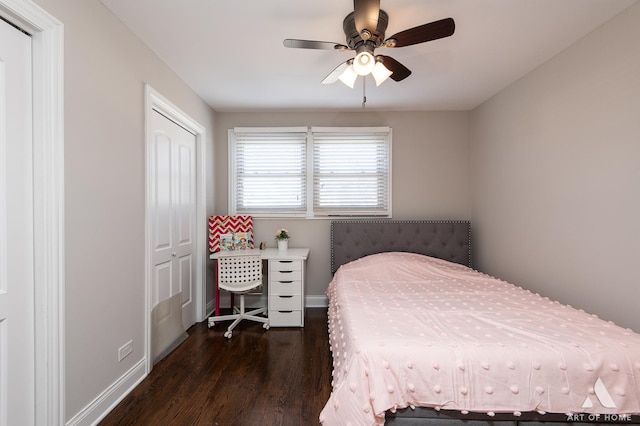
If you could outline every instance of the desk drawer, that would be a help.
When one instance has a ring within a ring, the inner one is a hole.
[[[272,327],[299,327],[303,326],[302,315],[302,310],[293,310],[291,311],[269,311],[269,325]]]
[[[290,270],[288,271],[271,271],[271,281],[302,281],[302,270]]]
[[[302,261],[294,260],[272,260],[269,262],[269,266],[272,271],[302,271]]]
[[[298,280],[299,281],[273,281],[269,283],[269,289],[268,291],[269,295],[302,295],[302,282]]]
[[[269,299],[269,310],[279,311],[302,310],[302,299],[300,295],[272,295]]]

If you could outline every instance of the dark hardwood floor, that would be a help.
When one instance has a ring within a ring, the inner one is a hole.
[[[331,357],[328,341],[326,308],[307,308],[304,328],[273,328],[264,331],[262,324],[244,321],[236,328],[230,341],[222,336],[229,322],[222,323],[209,330],[205,321],[188,329],[189,338],[162,361],[155,365],[150,375],[101,421],[100,426],[119,425],[306,425],[319,424],[318,417],[331,392]]]

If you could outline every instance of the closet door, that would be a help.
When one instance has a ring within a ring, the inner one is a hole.
[[[181,312],[168,311],[158,320],[168,322],[175,320],[174,315],[181,315],[184,330],[194,324],[196,320],[195,291],[195,262],[196,174],[196,136],[154,110],[152,119],[153,143],[151,148],[152,164],[151,200],[152,218],[152,258],[153,266],[152,289],[152,303],[154,307],[160,303],[177,295],[181,294]]]

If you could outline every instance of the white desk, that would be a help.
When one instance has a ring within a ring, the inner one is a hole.
[[[221,251],[210,254],[210,259],[217,259],[221,256],[228,255],[239,256],[260,254],[263,260],[268,261],[268,279],[267,283],[268,309],[269,322],[271,327],[304,327],[305,273],[306,262],[309,252],[309,248],[290,248],[285,251],[281,251],[276,248],[268,248],[263,250],[256,249],[229,251]],[[219,316],[219,290],[216,283],[215,300],[215,314]]]
[[[309,253],[309,248],[290,248],[285,251],[281,251],[276,248],[267,248],[263,250],[257,249],[226,251],[220,251],[210,254],[210,259],[216,259],[221,256],[228,255],[255,255],[260,254],[264,260],[270,260],[274,259],[281,260],[306,260]]]

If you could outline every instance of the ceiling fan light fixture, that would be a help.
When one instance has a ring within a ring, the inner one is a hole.
[[[364,40],[368,40],[372,37],[372,33],[368,30],[367,29],[363,29],[360,33],[360,37]]]
[[[358,75],[354,69],[354,68],[353,64],[349,64],[349,65],[344,71],[338,78],[346,85],[351,88],[353,88]]]
[[[378,47],[395,48],[415,45],[448,37],[454,34],[456,26],[454,18],[447,18],[427,23],[398,32],[385,39],[385,34],[389,21],[389,15],[380,8],[380,0],[353,0],[354,10],[343,19],[343,30],[346,37],[346,44],[322,41],[295,39],[285,39],[283,45],[288,48],[318,49],[340,51],[350,50],[355,51],[356,57],[343,62],[333,69],[329,75],[322,80],[322,84],[330,84],[340,80],[352,89],[359,75],[365,77],[369,74],[373,75],[377,87],[390,77],[396,82],[402,81],[412,74],[411,70],[392,57],[383,55],[375,55],[375,51]],[[363,107],[366,100],[363,80]]]
[[[394,73],[386,68],[381,60],[377,60],[373,69],[371,72],[375,80],[377,87],[381,84],[389,77]]]
[[[353,63],[353,67],[356,73],[363,76],[370,74],[373,70],[375,66],[375,59],[373,55],[368,50],[363,50],[357,54],[355,58]]]

